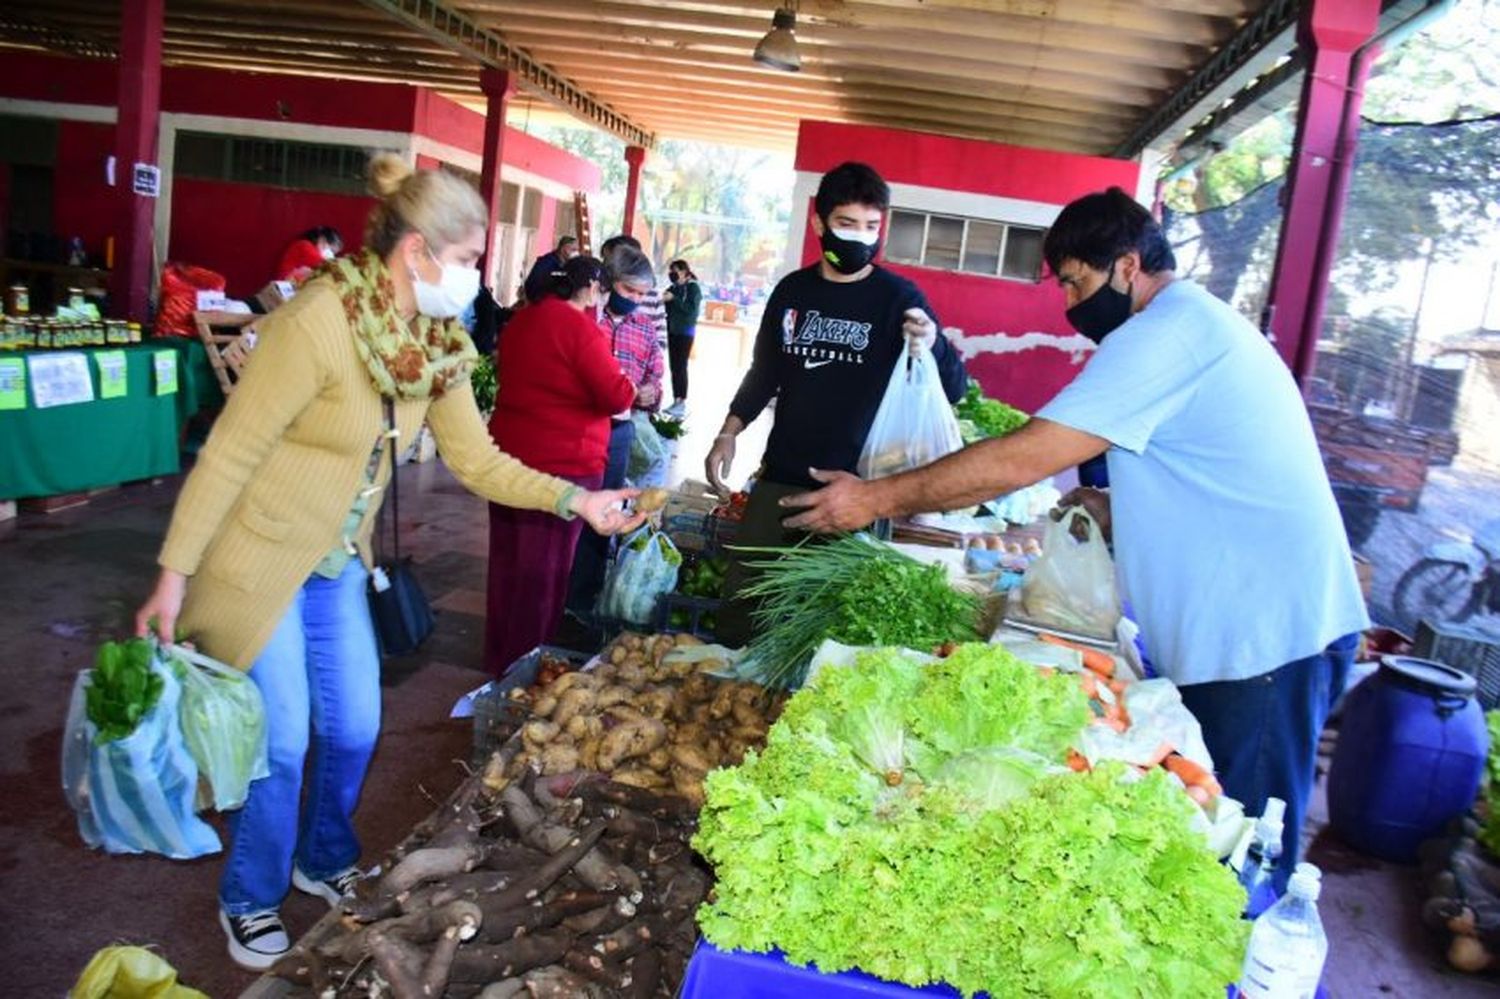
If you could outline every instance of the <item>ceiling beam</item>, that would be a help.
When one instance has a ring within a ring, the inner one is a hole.
[[[529,52],[510,43],[495,32],[481,26],[466,15],[436,0],[359,0],[366,5],[384,12],[454,50],[487,66],[513,72],[522,86],[553,100],[591,123],[633,145],[649,148],[654,144],[654,136],[614,109],[536,60]]]

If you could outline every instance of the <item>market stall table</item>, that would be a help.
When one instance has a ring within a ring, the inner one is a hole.
[[[183,388],[176,375],[184,368],[174,344],[146,344],[60,351],[14,351],[0,356],[13,372],[18,362],[26,373],[24,397],[12,397],[22,408],[0,408],[0,437],[6,444],[0,451],[0,500],[58,495],[175,473],[179,470],[179,422]],[[32,371],[32,359],[82,355],[90,383],[89,400],[39,407]],[[103,398],[98,355],[120,352],[125,360],[124,393],[112,398]],[[160,393],[154,363],[158,351],[171,350],[174,389]]]

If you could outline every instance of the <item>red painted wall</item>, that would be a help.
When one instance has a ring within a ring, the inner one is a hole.
[[[562,183],[575,190],[580,189],[596,194],[601,186],[602,172],[598,166],[514,128],[505,129],[503,156],[507,165]],[[433,92],[418,89],[415,107],[414,133],[477,155],[482,155],[484,115]]]
[[[59,123],[56,157],[53,220],[55,234],[63,238],[81,237],[90,256],[103,257],[105,239],[113,231],[117,215],[114,190],[106,184],[106,161],[114,152],[114,128],[110,125],[65,121]]]
[[[268,187],[178,178],[174,184],[169,256],[173,259],[200,265],[225,275],[229,297],[245,298],[254,294],[270,281],[284,248],[299,233],[315,225],[331,225],[339,229],[349,250],[360,246],[365,220],[374,201],[370,198],[310,192],[296,192]]]
[[[1133,192],[1139,172],[1137,163],[891,129],[803,120],[794,164],[797,170],[822,173],[851,158],[869,163],[889,182],[1039,202],[1059,208],[1077,197],[1115,184]],[[1087,356],[1087,344],[1066,325],[1063,292],[1052,282],[1030,283],[885,262],[885,267],[914,281],[929,299],[945,330],[964,353],[968,369],[990,395],[1028,411],[1035,411],[1072,380]],[[818,241],[809,224],[804,236],[803,264],[817,260]],[[991,337],[1019,338],[1031,334],[1045,335],[1028,339],[1026,350],[1003,350]]]

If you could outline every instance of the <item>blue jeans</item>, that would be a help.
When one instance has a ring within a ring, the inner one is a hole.
[[[245,806],[231,817],[231,846],[220,886],[220,903],[227,914],[238,915],[279,906],[288,891],[293,863],[314,880],[329,877],[354,864],[362,852],[351,821],[379,730],[381,705],[379,657],[366,599],[367,569],[355,558],[336,580],[312,575],[298,592],[249,674],[262,694],[267,715],[269,775],[251,784]],[[312,759],[305,806],[299,814],[305,762],[310,746]]]
[[[570,574],[566,609],[585,619],[592,619],[598,598],[603,587],[612,539],[584,529],[578,540]],[[631,448],[635,437],[635,425],[628,420],[612,423],[607,455],[607,462],[601,489],[620,489],[625,485]]]
[[[1260,816],[1270,795],[1287,802],[1283,836],[1283,849],[1274,884],[1281,894],[1300,855],[1301,832],[1313,786],[1318,741],[1332,705],[1345,685],[1359,637],[1352,633],[1334,641],[1319,654],[1285,664],[1269,673],[1246,680],[1195,684],[1181,687],[1183,702],[1202,725],[1204,738],[1226,793],[1244,804],[1247,816]]]

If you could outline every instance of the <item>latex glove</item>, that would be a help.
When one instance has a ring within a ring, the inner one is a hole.
[[[923,351],[930,350],[935,342],[938,330],[936,324],[930,315],[922,308],[910,308],[904,313],[902,330],[908,341],[908,350],[911,357],[919,357]]]
[[[731,492],[724,481],[731,469],[736,452],[736,443],[735,436],[731,434],[720,434],[715,439],[706,459],[705,468],[708,481],[715,491],[723,497]]]

